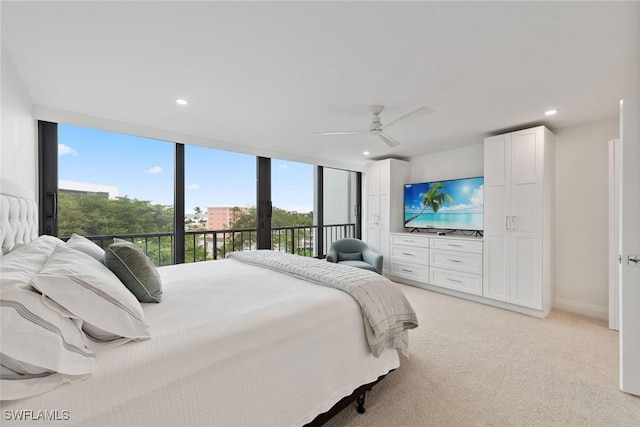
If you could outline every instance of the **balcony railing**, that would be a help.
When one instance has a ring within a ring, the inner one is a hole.
[[[226,229],[211,231],[207,230],[185,231],[185,262],[192,262],[221,259],[225,257],[228,252],[246,250],[252,250],[257,248],[257,229]],[[355,224],[351,223],[341,224],[323,225],[323,243],[322,254],[315,254],[317,226],[289,226],[272,228],[272,249],[309,257],[325,255],[331,243],[336,240],[349,237],[355,237]],[[159,232],[155,233],[86,236],[105,250],[112,242],[115,237],[132,242],[141,248],[157,266],[174,264],[174,232]]]

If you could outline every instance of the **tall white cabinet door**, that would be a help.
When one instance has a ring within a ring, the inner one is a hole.
[[[511,134],[504,134],[485,139],[484,154],[484,230],[483,295],[496,300],[509,301],[510,297],[510,280],[508,267],[509,263],[509,254],[508,247],[510,234],[508,233],[510,225],[508,215],[509,208],[508,203],[510,190],[511,148]]]
[[[544,153],[543,129],[541,127],[512,133],[511,152],[512,163],[511,176],[511,223],[510,227],[511,235],[512,272],[511,277],[511,302],[520,305],[538,309],[542,308],[541,282],[542,264],[542,252],[541,248],[542,230],[542,177]]]
[[[389,185],[389,162],[381,161],[371,163],[367,165],[367,187],[366,191],[367,197],[367,203],[366,207],[367,215],[365,241],[371,249],[383,255],[383,271],[387,271],[388,265],[388,224],[389,195],[388,193]]]
[[[367,187],[366,192],[367,197],[366,202],[366,223],[367,231],[372,228],[377,226],[379,221],[380,209],[379,197],[380,193],[380,167],[376,164],[372,164],[367,167],[366,178]]]
[[[382,161],[378,163],[379,185],[378,190],[379,218],[378,222],[381,227],[388,230],[390,222],[390,209],[391,187],[391,161]]]
[[[486,138],[484,153],[484,253],[483,296],[542,311],[545,316],[551,309],[552,261],[551,257],[552,237],[550,232],[553,192],[553,133],[541,126],[534,128]]]
[[[402,212],[402,203],[403,185],[409,181],[409,162],[393,159],[386,159],[369,163],[366,172],[367,193],[366,203],[366,226],[364,240],[375,251],[383,255],[383,272],[387,272],[389,268],[389,236],[390,232],[398,232],[403,231]]]

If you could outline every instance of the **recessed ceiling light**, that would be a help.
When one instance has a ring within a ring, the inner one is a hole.
[[[179,105],[187,105],[188,103],[188,101],[184,99],[179,98],[178,100],[177,98],[175,102]]]
[[[363,155],[367,156],[371,153],[369,151],[365,151],[364,150]]]
[[[547,116],[549,116],[557,114],[558,110],[554,109],[550,110],[547,110],[544,114]]]

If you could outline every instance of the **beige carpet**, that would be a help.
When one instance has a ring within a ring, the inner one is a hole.
[[[411,358],[402,358],[400,368],[390,374],[367,395],[366,414],[360,415],[350,406],[325,425],[332,426],[469,426],[479,425],[502,426],[640,426],[640,398],[618,391],[618,333],[607,328],[606,322],[555,310],[544,320],[404,285],[400,285],[418,314],[420,326],[410,332]]]

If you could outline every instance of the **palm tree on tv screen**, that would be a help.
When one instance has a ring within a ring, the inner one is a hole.
[[[441,191],[446,186],[440,182],[434,182],[429,187],[427,192],[421,194],[422,198],[421,204],[422,208],[417,214],[408,219],[405,219],[404,223],[405,225],[417,218],[425,211],[427,207],[431,207],[432,211],[436,214],[440,207],[445,205],[446,201],[453,205],[454,201],[452,196]]]

